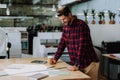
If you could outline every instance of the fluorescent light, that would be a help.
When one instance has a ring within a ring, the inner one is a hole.
[[[34,10],[41,8],[38,6],[36,6],[31,8]]]
[[[56,11],[55,5],[52,6],[52,11]]]
[[[7,5],[5,4],[0,4],[0,8],[7,8]]]
[[[41,1],[39,0],[33,0],[33,4],[36,4]]]
[[[8,15],[10,15],[10,11],[9,8],[7,8],[6,13]]]
[[[0,16],[0,19],[33,19],[33,17],[21,16]]]
[[[83,15],[85,14],[81,13],[77,13],[76,15],[84,16]]]

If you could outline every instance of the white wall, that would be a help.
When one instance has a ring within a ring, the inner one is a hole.
[[[1,27],[4,29],[10,31],[26,31],[27,27]]]
[[[107,25],[109,24],[105,25],[89,25],[89,26],[91,33],[92,40],[94,45],[101,45],[101,42],[104,41],[120,41],[120,24],[112,25]]]
[[[84,20],[83,10],[89,9],[88,10],[88,20],[90,25],[92,18],[93,17],[89,14],[91,14],[91,10],[94,9],[95,9],[95,12],[97,13],[101,11],[104,11],[109,10],[116,13],[117,14],[115,18],[115,19],[117,22],[115,23],[119,24],[120,20],[120,17],[117,16],[120,14],[120,0],[92,0],[85,2],[81,3],[77,2],[78,3],[74,5],[74,3],[71,7],[70,5],[71,9],[71,10],[73,14],[79,16],[77,17]],[[71,2],[71,0],[65,0],[60,0],[59,4],[63,5],[68,3],[68,1]],[[105,18],[107,25],[109,22],[109,18],[108,13],[106,13]],[[95,21],[96,21],[98,25],[99,17],[97,15],[94,17],[96,17]],[[72,0],[72,1],[76,1],[74,0]]]
[[[0,27],[0,56],[7,56],[6,51],[7,42],[6,39],[6,33],[3,28]]]
[[[17,58],[19,57],[20,59],[21,55],[21,33],[19,32],[8,32],[8,41],[11,42],[10,56],[10,58],[16,57],[14,58],[18,57]]]

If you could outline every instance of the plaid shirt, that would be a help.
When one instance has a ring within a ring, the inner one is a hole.
[[[70,58],[72,65],[80,66],[78,67],[81,69],[87,67],[91,62],[95,62],[99,61],[97,55],[94,50],[90,35],[90,31],[88,25],[84,22],[81,20],[77,19],[77,17],[75,17],[75,18],[72,23],[72,24],[68,26],[64,26],[63,29],[63,31],[60,43],[59,42],[59,46],[57,52],[55,54],[54,59],[57,61],[60,57],[61,56],[63,51],[64,51],[65,47],[67,47]]]

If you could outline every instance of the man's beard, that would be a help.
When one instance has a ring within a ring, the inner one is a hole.
[[[64,25],[68,26],[67,25],[69,24],[65,22]]]
[[[68,26],[71,25],[71,20],[70,18],[68,22],[64,22],[64,26],[65,24],[67,26],[68,24]]]

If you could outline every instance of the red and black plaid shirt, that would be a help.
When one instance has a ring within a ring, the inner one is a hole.
[[[91,62],[95,62],[99,61],[97,55],[94,50],[90,35],[90,31],[88,25],[84,22],[81,20],[77,19],[77,17],[75,17],[75,18],[70,26],[65,26],[63,27],[63,31],[60,43],[59,42],[59,46],[57,52],[56,51],[54,59],[57,61],[60,57],[61,56],[63,51],[64,51],[65,47],[67,47],[70,58],[72,65],[76,65],[80,67],[81,69],[87,67]]]

